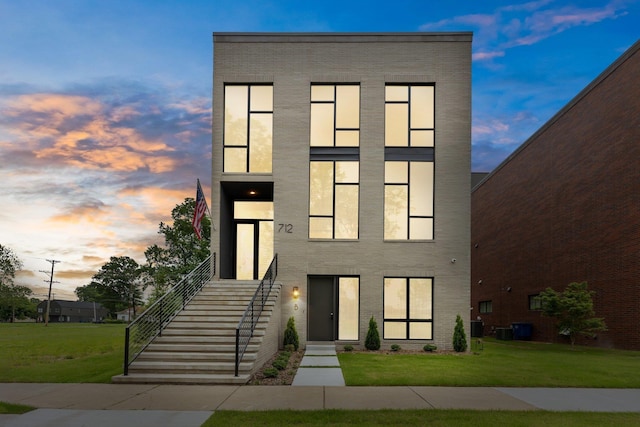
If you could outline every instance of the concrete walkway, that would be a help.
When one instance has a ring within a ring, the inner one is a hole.
[[[291,386],[346,386],[336,353],[335,344],[308,344],[300,364]]]
[[[77,427],[82,426],[153,427],[172,426],[199,427],[215,410],[238,410],[243,411],[284,409],[305,410],[340,409],[354,410],[411,409],[533,410],[611,412],[640,412],[640,389],[516,388],[472,387],[402,387],[288,386],[224,386],[168,385],[4,383],[0,385],[0,401],[34,406],[40,409],[21,415],[0,415],[0,426],[59,427]]]

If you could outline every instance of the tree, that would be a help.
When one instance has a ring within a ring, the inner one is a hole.
[[[14,280],[16,271],[20,270],[23,266],[22,262],[12,250],[6,246],[0,245],[0,319],[15,322],[16,317],[26,317],[30,311],[30,301],[28,297],[32,294],[32,290],[25,286],[15,285]]]
[[[22,262],[13,251],[9,248],[0,244],[0,284],[7,285],[13,285],[13,280],[15,277],[15,273],[22,268]]]
[[[103,265],[99,271],[93,277],[91,283],[83,287],[77,288],[75,292],[79,299],[83,300],[99,302],[110,311],[110,315],[115,316],[115,313],[126,308],[132,307],[135,314],[135,308],[142,304],[142,291],[139,279],[141,272],[140,267],[136,261],[129,257],[125,256],[119,257],[111,257],[109,262]]]
[[[377,327],[377,323],[372,315],[369,322],[369,328],[366,336],[365,343],[365,347],[369,350],[376,350],[380,349],[380,338],[379,333]]]
[[[158,233],[164,235],[165,247],[154,245],[147,248],[145,255],[147,261],[143,269],[146,276],[146,286],[154,286],[152,296],[159,297],[172,286],[178,283],[180,279],[204,261],[210,255],[210,232],[211,226],[210,219],[205,216],[202,220],[202,230],[203,239],[198,239],[192,227],[192,222],[195,209],[195,202],[193,198],[186,198],[183,203],[175,206],[171,214],[173,221],[172,226],[161,221]]]
[[[466,334],[464,330],[463,321],[459,313],[456,318],[456,323],[454,328],[453,341],[453,347],[456,352],[462,352],[466,351],[467,347]]]
[[[590,337],[595,337],[597,331],[606,331],[606,325],[603,318],[594,317],[593,300],[594,291],[589,291],[587,282],[572,282],[567,286],[563,292],[558,292],[551,288],[548,288],[540,294],[543,315],[550,317],[554,317],[556,320],[555,326],[561,334],[568,334],[573,347],[578,335],[582,335]]]

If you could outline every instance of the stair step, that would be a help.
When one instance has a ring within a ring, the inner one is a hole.
[[[228,374],[234,372],[235,367],[234,360],[224,362],[175,362],[175,363],[163,361],[136,361],[129,366],[129,373],[175,373],[198,374]],[[241,362],[239,370],[246,371],[251,369],[252,363]]]
[[[154,384],[160,383],[165,384],[195,384],[226,385],[230,384],[241,385],[246,384],[249,379],[249,374],[243,374],[236,377],[231,374],[167,374],[135,373],[131,373],[127,376],[121,375],[112,378],[113,383],[118,383],[143,384],[147,383]]]
[[[177,361],[200,362],[235,362],[235,352],[229,352],[225,353],[221,352],[193,352],[187,353],[183,352],[161,351],[148,351],[141,354],[136,360],[136,362],[149,361],[158,361],[173,362]],[[253,352],[249,353],[244,353],[243,362],[250,362],[255,360],[257,356],[257,352]]]
[[[234,341],[228,344],[158,344],[154,343],[149,345],[144,353],[145,354],[149,353],[160,354],[172,354],[178,352],[185,354],[196,354],[203,357],[213,358],[218,355],[232,353],[235,357],[236,349],[236,343]],[[258,351],[258,345],[249,345],[245,351],[245,353],[256,352]]]

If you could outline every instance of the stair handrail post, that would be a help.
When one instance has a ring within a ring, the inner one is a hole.
[[[129,352],[129,345],[130,333],[128,328],[126,328],[125,331],[125,337],[124,358],[124,376],[128,376],[128,370],[129,362],[128,364]]]

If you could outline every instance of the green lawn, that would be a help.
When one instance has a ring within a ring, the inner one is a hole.
[[[245,412],[225,411],[217,411],[204,423],[202,427],[223,426],[280,426],[284,425],[309,426],[331,425],[336,426],[399,426],[416,425],[470,427],[492,427],[499,426],[522,427],[526,426],[565,427],[580,427],[587,426],[610,427],[640,426],[640,414],[632,413],[590,413],[531,411],[483,411],[461,410],[392,410],[370,411],[324,410],[322,411],[268,411],[264,412],[254,411]]]
[[[109,383],[112,376],[122,372],[125,324],[66,324],[50,323],[45,328],[44,324],[26,323],[0,323],[0,382]]]
[[[498,341],[485,339],[483,349],[470,354],[436,354],[426,353],[408,354],[355,352],[338,354],[346,384],[352,386],[399,386],[404,385],[427,386],[492,386],[535,387],[586,387],[609,388],[640,388],[640,352],[612,350],[585,347],[517,341]]]
[[[640,352],[620,351],[516,341],[498,341],[486,339],[482,351],[475,348],[472,354],[385,354],[362,352],[338,354],[347,385],[410,385],[556,387],[593,387],[640,388]],[[108,383],[113,375],[121,374],[125,325],[61,324],[0,324],[0,382],[89,382]],[[250,412],[216,411],[204,426],[263,425],[282,425],[284,419],[288,425],[387,425],[482,426],[508,425],[515,426],[640,426],[640,414],[555,412],[537,411],[526,412],[449,410],[361,411],[326,410],[322,411],[284,411]],[[32,408],[0,402],[0,413],[19,413]]]

